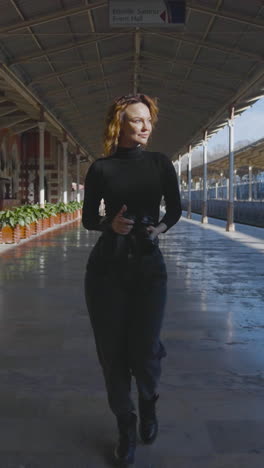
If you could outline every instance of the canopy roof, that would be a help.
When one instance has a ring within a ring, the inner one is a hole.
[[[264,169],[264,138],[263,138],[238,149],[234,153],[234,165],[236,170],[241,169],[239,170],[247,174],[250,165],[254,170],[263,171]],[[208,173],[210,177],[220,178],[222,173],[228,176],[229,170],[229,154],[225,154],[224,156],[220,157],[209,158],[208,165]],[[192,175],[194,178],[203,176],[202,152],[200,152],[196,159],[192,168]],[[181,173],[187,178],[187,172],[188,157],[183,157],[181,169]],[[177,160],[175,164],[177,164]]]
[[[37,125],[40,103],[44,108],[49,129],[60,137],[65,130],[69,135],[72,147],[79,145],[83,154],[91,160],[102,155],[102,135],[106,110],[115,97],[135,91],[159,97],[160,114],[158,126],[153,135],[151,146],[154,150],[166,152],[173,159],[186,152],[188,145],[196,146],[201,140],[205,129],[211,134],[227,122],[229,107],[234,105],[238,114],[264,94],[264,8],[263,0],[204,0],[187,2],[187,12],[186,25],[182,31],[175,28],[110,28],[108,20],[108,1],[98,0],[1,0],[0,9],[0,127],[10,126],[18,133]]]

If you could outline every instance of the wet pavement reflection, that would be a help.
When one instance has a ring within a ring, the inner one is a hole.
[[[264,324],[263,304],[264,296],[264,251],[258,238],[258,249],[255,245],[254,231],[247,230],[247,238],[223,235],[223,227],[217,227],[213,230],[182,218],[180,222],[159,240],[167,264],[169,293],[162,336],[168,355],[163,364],[158,410],[160,422],[160,436],[153,446],[145,447],[139,442],[135,467],[154,468],[256,468],[264,466],[264,342],[263,338]],[[88,232],[77,221],[64,227],[32,239],[0,255],[0,358],[1,362],[0,409],[0,467],[91,468],[112,466],[111,452],[116,439],[116,424],[107,404],[103,379],[96,355],[93,337],[84,299],[83,283],[86,264],[91,249],[99,234]]]

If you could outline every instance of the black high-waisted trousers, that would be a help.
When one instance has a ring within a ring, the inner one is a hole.
[[[134,374],[139,395],[146,399],[150,399],[155,393],[161,373],[161,358],[166,356],[166,351],[160,340],[160,333],[163,319],[166,296],[167,273],[162,254],[157,245],[151,254],[126,254],[117,260],[113,254],[114,250],[109,237],[104,233],[99,239],[92,251],[88,260],[85,278],[85,294],[87,306],[94,334],[98,357],[103,370],[110,408],[116,416],[135,409],[130,393],[131,387],[131,376]]]

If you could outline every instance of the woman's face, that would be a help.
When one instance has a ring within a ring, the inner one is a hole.
[[[148,106],[142,103],[137,103],[133,104],[130,104],[126,107],[121,128],[119,142],[120,146],[128,147],[132,147],[138,144],[146,145],[152,130],[151,115]]]

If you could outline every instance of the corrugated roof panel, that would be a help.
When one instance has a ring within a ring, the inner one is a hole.
[[[74,49],[71,49],[66,51],[55,54],[50,55],[49,57],[56,71],[62,71],[66,68],[71,68],[75,66],[79,66],[83,64],[82,60],[79,57],[79,56]]]
[[[88,12],[84,12],[84,13],[72,16],[68,18],[69,20],[70,25],[74,34],[76,34],[76,38],[77,36],[80,41],[83,37],[85,37],[86,33],[91,32],[92,32],[91,24],[90,23],[89,19]],[[92,38],[92,35],[88,36]]]
[[[15,35],[13,34],[0,40],[3,44],[10,52],[14,58],[32,54],[40,50],[30,33],[26,30],[21,30]]]
[[[242,35],[246,33],[248,26],[244,24],[233,22],[235,21],[219,18],[215,18],[212,30],[208,35],[207,39],[215,43],[224,45],[231,48],[234,44],[239,46],[240,39]]]
[[[188,67],[184,66],[180,63],[177,63],[177,61],[170,65],[170,72],[174,73],[173,74],[173,78],[180,80],[185,78],[186,73],[189,69]],[[162,63],[162,69],[164,69],[164,65]],[[170,78],[170,77],[168,74],[168,78]]]
[[[195,61],[196,64],[207,66],[217,69],[225,65],[227,57],[227,55],[225,52],[214,49],[201,48],[199,53]],[[234,58],[239,60],[239,59],[238,55]]]
[[[93,63],[98,61],[98,56],[95,42],[93,42],[82,47],[78,47],[78,50],[83,63],[85,63],[89,64],[89,62],[92,62]]]
[[[70,28],[68,24],[67,19],[63,18],[58,20],[34,26],[32,29],[37,35],[42,45],[45,49],[57,47],[63,45],[68,42],[71,42],[72,38],[72,34]]]
[[[189,75],[189,79],[195,82],[196,81],[200,83],[203,81],[210,83],[211,86],[215,86],[217,88],[226,88],[236,90],[239,83],[241,83],[242,77],[237,79],[237,80],[229,78],[224,80],[222,75],[217,76],[216,74],[211,74],[202,72],[202,70],[198,70],[192,69]]]
[[[78,84],[88,80],[94,79],[93,78],[90,73],[83,70],[81,70],[81,71],[65,75],[64,74],[61,78],[65,86],[71,86],[69,87],[76,86],[78,87]]]
[[[108,32],[114,29],[115,28],[110,28],[109,23],[109,19],[108,8],[107,6],[105,7],[93,10],[92,13],[93,18],[95,27],[97,32]]]
[[[47,97],[49,92],[54,93],[58,92],[62,92],[63,88],[63,87],[60,83],[56,78],[52,78],[54,79],[47,80],[40,85],[40,84],[37,84],[35,85],[36,87],[39,91],[40,92]]]
[[[242,36],[239,41],[239,45],[240,49],[245,50],[252,50],[253,52],[262,56],[263,52],[264,32],[264,30],[260,28],[254,27],[248,27],[247,29],[247,33]],[[264,25],[264,20],[263,23]]]
[[[193,37],[197,40],[202,39],[204,32],[206,29],[210,21],[210,17],[211,16],[200,13],[194,11],[190,11],[190,14],[186,23],[184,31],[191,37]]]
[[[92,80],[100,79],[104,76],[103,75],[101,68],[97,68],[95,69],[89,70],[89,78]]]
[[[204,7],[207,7],[212,9],[216,9],[219,2],[219,0],[199,0],[199,4],[200,5]],[[198,2],[194,2],[197,4]]]
[[[77,8],[78,6],[82,6],[84,5],[84,1],[82,0],[63,0],[63,5],[65,9],[68,8]]]
[[[48,60],[42,58],[41,60],[36,61],[32,61],[25,63],[24,62],[21,66],[26,73],[32,77],[32,79],[38,78],[53,72],[52,71],[52,70],[47,61]]]
[[[226,58],[224,70],[226,70],[232,72],[240,73],[242,78],[243,78],[243,81],[247,75],[252,68],[253,66],[257,64],[257,62],[253,60],[244,59],[246,58],[230,56]]]
[[[96,93],[87,93],[85,101],[82,97],[77,97],[76,96],[75,101],[79,108],[82,109],[87,108],[87,109],[92,112],[94,108],[97,112],[98,108],[100,108],[100,110],[104,107],[106,100],[106,96],[104,88],[101,88],[103,89]]]
[[[194,57],[197,50],[197,46],[192,45],[182,42],[182,43],[177,52],[176,58],[178,58],[182,60],[188,60],[192,61]]]
[[[109,88],[111,98],[114,99],[120,96],[125,95],[133,91],[133,84],[129,82],[122,82],[124,83],[115,84],[110,87],[112,88]]]
[[[175,54],[175,48],[180,43],[176,40],[172,39],[166,37],[158,36],[148,34],[144,34],[144,46],[143,50],[147,50],[146,51],[154,54],[163,55],[163,53],[166,57],[170,57],[173,58]]]
[[[0,5],[0,26],[8,26],[15,23],[19,22],[20,18],[16,10],[12,5],[10,1],[11,0],[1,0]]]
[[[140,64],[140,71],[144,76],[144,73],[148,74],[158,72],[161,76],[162,74],[164,75],[168,77],[169,77],[169,75],[172,65],[171,63],[155,62],[150,62],[147,64]]]
[[[126,61],[117,61],[119,62],[105,63],[103,67],[106,74],[121,73],[129,70],[133,71],[133,62],[129,63]]]
[[[225,10],[235,12],[239,15],[248,15],[252,17],[253,18],[257,15],[259,11],[263,6],[263,1],[261,0],[251,1],[253,2],[246,0],[239,0],[239,2],[231,0],[223,0],[223,2],[221,10]],[[263,14],[263,9],[262,12]]]
[[[53,12],[59,11],[62,9],[60,0],[47,0],[43,1],[33,0],[16,0],[16,3],[18,7],[19,7],[26,19],[33,18],[41,15],[45,15],[49,14]]]
[[[130,35],[122,35],[122,36],[108,39],[100,42],[100,49],[102,56],[102,57],[113,56],[113,55],[118,53],[119,54],[127,52],[132,49],[133,51],[134,49],[134,38]]]
[[[62,108],[66,106],[67,104],[67,108],[71,107],[73,104],[68,98],[66,94],[64,95],[58,94],[60,95],[56,95],[50,96],[45,98],[45,102],[51,107],[49,108],[56,109],[58,105],[58,108]]]
[[[86,86],[77,87],[71,90],[71,95],[74,99],[77,98],[89,98],[89,95],[100,92],[105,93],[105,89],[104,84],[103,82],[93,83],[92,84],[88,82],[87,81],[87,86],[85,85]]]

